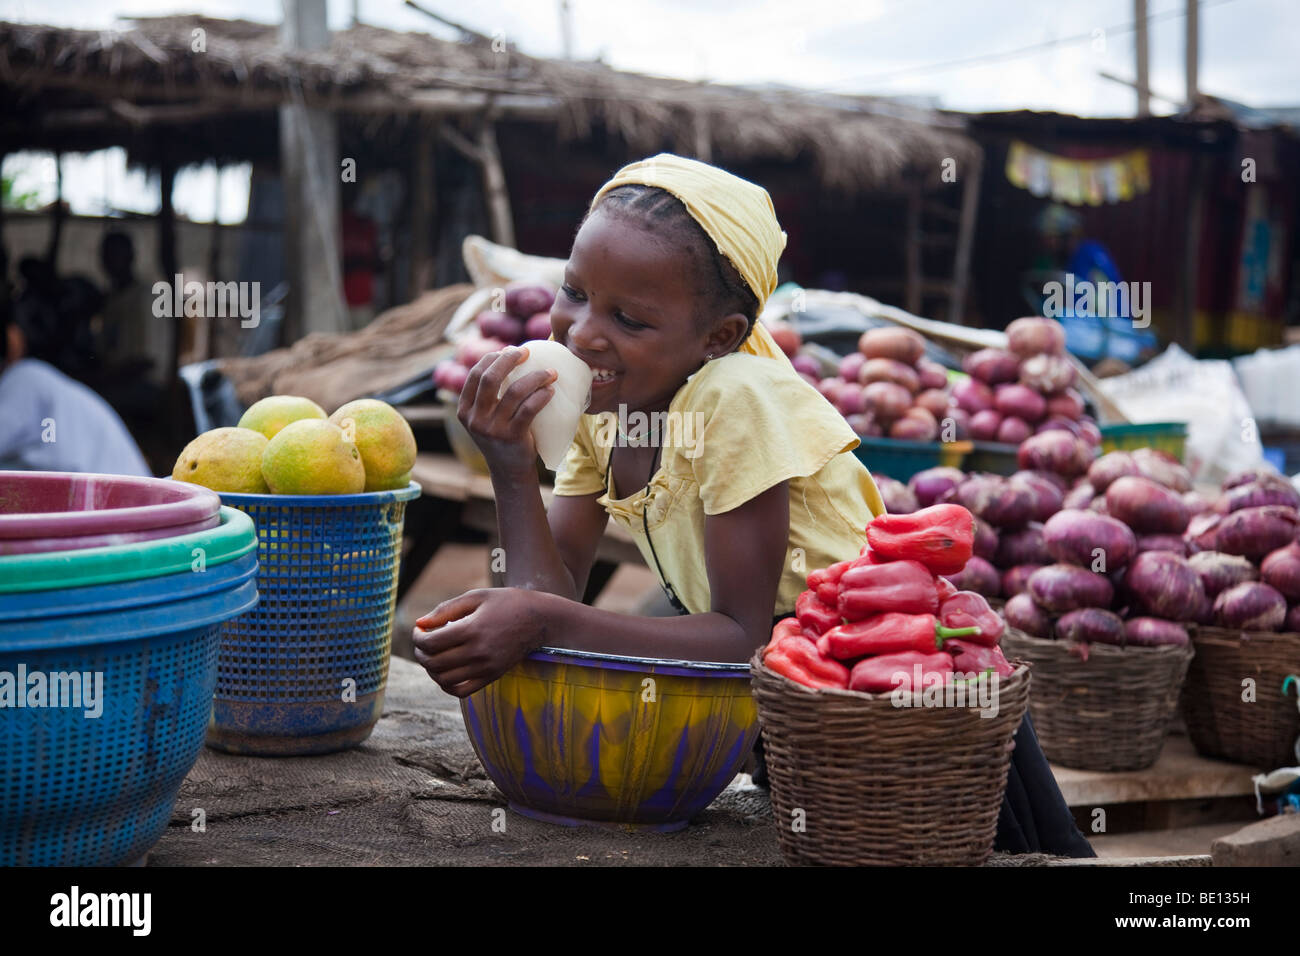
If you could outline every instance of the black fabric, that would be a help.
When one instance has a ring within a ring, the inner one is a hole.
[[[999,811],[994,850],[1013,854],[1042,853],[1075,858],[1095,857],[1096,853],[1078,828],[1041,750],[1027,711],[1016,734],[1004,800]],[[754,766],[751,776],[756,785],[767,788],[769,784],[761,734],[753,750]],[[781,620],[795,615],[787,614],[774,617],[773,628]]]
[[[1078,828],[1041,750],[1027,711],[1016,734],[1005,796],[999,814],[994,850],[1011,853],[1044,853],[1075,858],[1095,857],[1096,853]]]

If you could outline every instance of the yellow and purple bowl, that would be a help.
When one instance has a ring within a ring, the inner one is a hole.
[[[596,824],[643,826],[665,831],[678,829],[711,803],[743,767],[760,730],[747,665],[658,660],[544,648],[528,656],[499,679],[461,702],[469,738],[486,772],[518,813],[564,825]]]

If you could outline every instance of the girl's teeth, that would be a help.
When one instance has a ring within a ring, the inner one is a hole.
[[[597,381],[608,381],[615,377],[616,373],[609,371],[600,370],[594,373],[593,378]]]

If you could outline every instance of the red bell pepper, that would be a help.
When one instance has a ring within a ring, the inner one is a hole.
[[[931,653],[943,647],[946,639],[973,636],[977,629],[973,627],[950,629],[941,625],[934,614],[908,614],[895,612],[877,614],[867,619],[833,628],[825,633],[830,656],[840,660],[850,660],[868,655],[891,654],[906,651],[918,651]]]
[[[938,679],[942,684],[951,680],[953,671],[952,658],[944,652],[926,653],[918,651],[907,651],[901,653],[881,655],[865,658],[854,666],[850,674],[849,689],[871,693],[891,691],[897,687],[919,690],[927,683]],[[915,683],[919,669],[921,686]]]
[[[949,598],[958,593],[958,589],[956,585],[945,577],[936,576],[936,585],[940,607]]]
[[[972,555],[974,539],[974,518],[970,511],[960,505],[948,503],[935,505],[909,514],[877,516],[866,527],[867,540],[873,552],[891,561],[908,560],[918,561],[935,574],[955,574],[961,570]]]
[[[807,585],[809,590],[817,591],[820,585],[824,583],[837,584],[844,571],[851,565],[852,561],[841,561],[824,568],[817,569],[807,574]]]
[[[976,634],[970,638],[972,642],[995,647],[999,642],[1005,627],[1005,623],[1000,615],[990,607],[982,595],[969,591],[960,591],[940,604],[939,618],[944,627],[961,628],[975,626],[978,630]]]
[[[837,607],[841,616],[850,621],[861,620],[873,614],[887,612],[897,612],[913,614],[938,613],[938,593],[934,575],[918,562],[910,560],[899,560],[880,565],[867,564],[849,568],[841,578]]]
[[[804,591],[798,597],[796,603],[796,612],[797,618],[802,627],[819,635],[841,624],[841,618],[836,606],[827,604],[820,600],[817,594],[812,591]]]
[[[784,618],[774,626],[771,638],[767,647],[771,649],[785,639],[791,637],[802,637],[810,641],[814,639],[804,635],[802,626],[796,618]]]
[[[819,653],[826,658],[831,658],[834,656],[830,654],[830,647],[827,635],[823,634],[816,638],[816,645]]]
[[[1009,677],[1015,669],[1005,657],[999,647],[970,642],[966,640],[955,639],[947,642],[943,649],[953,656],[953,666],[955,671],[972,672],[982,672],[991,669],[1001,677]]]
[[[843,689],[848,686],[849,671],[839,662],[823,658],[811,641],[800,636],[785,638],[775,646],[769,646],[764,655],[763,662],[768,668],[806,686],[817,688],[834,688]]]
[[[838,581],[832,582],[823,581],[817,585],[815,590],[818,597],[823,603],[831,607],[835,607],[837,605],[840,586]]]

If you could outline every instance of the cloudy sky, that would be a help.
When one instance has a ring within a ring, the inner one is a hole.
[[[603,59],[617,68],[729,83],[778,83],[838,91],[926,97],[945,107],[972,111],[1029,108],[1099,116],[1132,114],[1136,102],[1132,90],[1099,76],[1100,71],[1131,77],[1134,73],[1133,0],[753,0],[569,0],[574,56]],[[1201,0],[1200,89],[1255,106],[1300,104],[1300,3],[1295,0]],[[121,18],[184,12],[264,20],[275,6],[263,0],[133,0],[43,0],[0,0],[0,18],[99,29],[124,26]],[[502,34],[526,53],[542,56],[561,56],[560,0],[420,0],[421,4],[485,34]],[[105,203],[146,211],[156,208],[156,188],[122,169],[119,154],[80,159],[64,176],[84,184],[71,199],[80,212]],[[1184,96],[1184,0],[1148,0],[1151,91],[1178,101]],[[361,18],[376,25],[452,38],[455,32],[396,0],[358,0]],[[197,219],[211,219],[216,191],[211,172],[197,171],[178,182],[178,207]],[[220,217],[225,221],[241,218],[247,178],[233,171],[222,185]],[[46,194],[52,180],[52,163],[21,159],[23,183]],[[344,28],[352,16],[353,0],[328,0],[330,26]],[[1172,112],[1175,104],[1153,98],[1155,112]],[[11,157],[5,174],[19,169]]]

